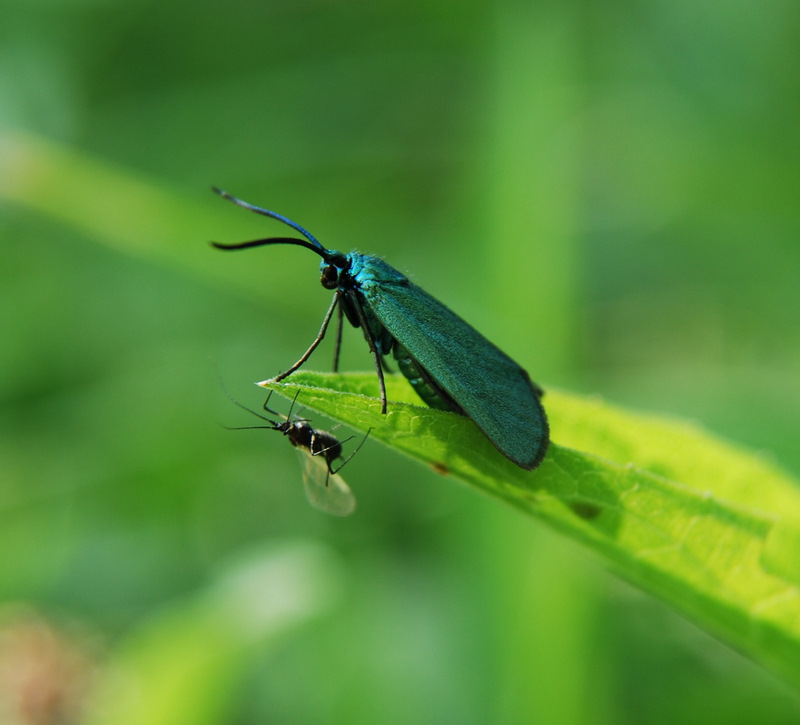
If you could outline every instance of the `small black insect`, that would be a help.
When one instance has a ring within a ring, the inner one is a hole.
[[[343,457],[342,444],[355,436],[341,441],[330,432],[314,428],[308,419],[291,417],[299,392],[297,392],[285,420],[278,421],[261,414],[232,399],[235,404],[269,424],[229,428],[233,430],[252,429],[267,429],[281,432],[300,453],[306,497],[312,506],[326,513],[338,516],[348,516],[355,510],[356,502],[354,494],[338,473],[356,454],[367,438],[369,431],[355,449],[347,458]],[[281,415],[269,407],[271,391],[263,406],[264,411],[275,416]],[[332,464],[339,459],[344,459],[337,467]]]

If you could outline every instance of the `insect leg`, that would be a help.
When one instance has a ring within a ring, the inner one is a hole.
[[[295,395],[293,399],[289,410],[287,414],[287,420],[291,419],[293,409],[300,392],[300,390],[297,390]],[[266,406],[266,401],[265,404],[265,409],[270,410]],[[270,400],[268,396],[267,402]],[[272,393],[270,390],[270,397]]]
[[[338,368],[340,351],[342,338],[343,322],[344,313],[343,309],[343,305],[339,305],[338,314],[338,324],[337,329],[335,349],[332,369],[334,373],[338,372]]]
[[[365,315],[360,301],[355,294],[350,297],[359,320],[360,325],[363,331],[370,350],[374,357],[380,388],[382,406],[381,410],[382,414],[387,414],[387,399],[383,369],[381,362],[381,356],[378,351],[376,344]]]
[[[334,470],[329,467],[330,473],[334,475],[338,473],[353,457],[360,449],[364,443],[371,432],[372,428],[369,428],[367,432],[362,440],[359,444],[341,464]]]
[[[271,379],[270,382],[279,382],[297,370],[310,356],[324,337],[334,311],[339,301],[338,294],[335,294],[332,302],[323,320],[319,333],[311,345],[298,361],[287,370]]]

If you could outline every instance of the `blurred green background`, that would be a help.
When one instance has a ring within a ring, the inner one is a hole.
[[[368,442],[344,472],[360,503],[351,519],[326,518],[305,504],[296,455],[273,433],[223,429],[255,421],[228,401],[219,379],[237,400],[256,408],[264,398],[252,383],[285,369],[310,343],[330,299],[318,284],[317,258],[291,246],[222,256],[207,245],[286,233],[284,228],[214,198],[211,183],[296,219],[330,247],[383,255],[521,362],[543,387],[564,387],[643,409],[691,418],[800,472],[800,293],[800,6],[791,2],[475,3],[179,3],[0,0],[0,321],[0,476],[0,722],[10,723],[102,722],[193,723],[797,723],[800,699],[778,681],[606,572],[586,553],[514,513]],[[367,371],[373,366],[359,332],[348,330],[342,369]],[[312,368],[329,369],[331,346],[314,356]]]

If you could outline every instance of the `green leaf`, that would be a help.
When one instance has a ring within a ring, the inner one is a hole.
[[[381,415],[375,373],[340,375],[300,372],[284,383],[261,383],[290,399],[300,390],[300,404],[362,431],[372,428],[370,436],[444,474],[459,480],[556,527],[595,552],[619,575],[669,604],[712,633],[794,683],[800,685],[800,525],[800,496],[796,482],[768,462],[732,446],[687,423],[622,411],[599,401],[548,390],[545,401],[551,424],[553,442],[543,464],[534,472],[526,472],[505,459],[467,418],[421,406],[403,377],[387,375],[388,415]]]

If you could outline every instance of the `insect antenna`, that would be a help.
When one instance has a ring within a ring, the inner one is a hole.
[[[227,192],[216,187],[212,186],[212,190],[222,197],[241,207],[258,214],[272,218],[277,220],[296,230],[310,242],[319,250],[327,251],[315,237],[297,223],[278,213],[258,207],[235,197]]]

